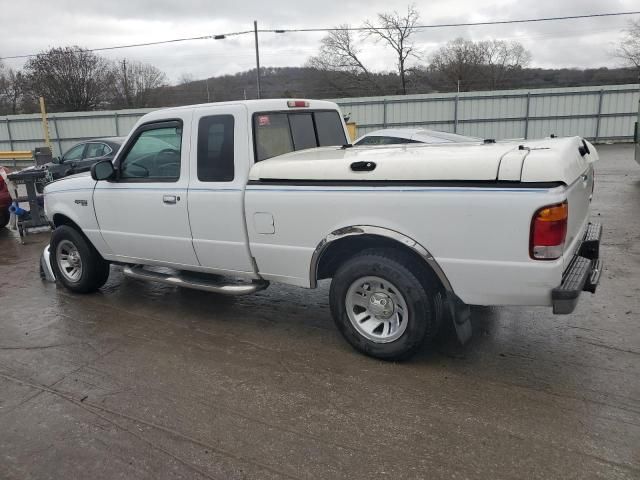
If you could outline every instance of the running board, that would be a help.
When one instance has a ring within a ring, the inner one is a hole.
[[[140,266],[124,266],[123,271],[125,276],[136,279],[141,280],[157,282],[169,285],[193,289],[230,296],[240,296],[255,293],[268,287],[269,282],[263,281],[255,281],[250,284],[229,284],[210,282],[205,279],[199,278],[190,278],[186,275],[174,274],[168,274],[147,270]]]

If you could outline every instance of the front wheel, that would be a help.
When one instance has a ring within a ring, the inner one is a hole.
[[[437,316],[434,312],[434,296],[438,294],[435,289],[431,289],[412,259],[400,253],[389,250],[378,249],[365,251],[345,262],[335,274],[331,284],[330,295],[330,304],[335,323],[347,341],[358,350],[370,356],[386,360],[398,360],[407,358],[416,353],[426,339],[434,335],[438,327]]]
[[[90,243],[78,231],[71,227],[64,225],[56,228],[52,234],[50,246],[51,263],[56,279],[68,289],[77,293],[87,293],[95,291],[104,285],[108,279],[110,267],[109,263],[105,261]]]

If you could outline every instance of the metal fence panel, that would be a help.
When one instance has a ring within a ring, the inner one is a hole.
[[[472,92],[384,97],[368,97],[335,100],[344,110],[352,112],[351,119],[358,124],[358,133],[363,134],[382,127],[417,126],[489,138],[531,138],[555,134],[560,136],[577,135],[596,140],[628,141],[632,139],[639,94],[638,85],[623,85],[481,92]],[[381,115],[379,110],[364,109],[365,105],[385,106],[386,116]]]
[[[334,100],[341,106],[342,112],[358,124],[358,135],[382,128],[421,126],[425,128],[495,139],[544,137],[553,134],[561,136],[578,135],[591,139],[627,141],[632,139],[640,89],[637,84],[627,85],[477,92],[472,92],[340,99]],[[126,136],[141,116],[154,109],[136,109],[134,110],[56,113],[49,115],[49,129],[54,155],[60,155],[78,141],[97,137]],[[44,145],[40,115],[35,114],[0,117],[0,150],[29,150]]]

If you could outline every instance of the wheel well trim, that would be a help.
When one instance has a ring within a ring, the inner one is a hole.
[[[81,230],[77,222],[67,214],[61,212],[57,212],[51,216],[50,222],[54,228],[63,225],[67,225],[72,224],[71,226],[76,229],[81,231]],[[56,222],[56,220],[57,219],[60,221]]]
[[[310,269],[310,288],[317,288],[317,283],[318,267],[324,253],[331,244],[337,240],[352,236],[369,235],[382,237],[396,241],[414,251],[431,268],[438,278],[447,292],[453,293],[453,289],[446,275],[431,253],[417,241],[397,231],[382,227],[367,225],[354,225],[341,228],[332,232],[323,239],[316,247],[312,255]]]

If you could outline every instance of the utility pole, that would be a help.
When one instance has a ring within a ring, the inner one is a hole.
[[[257,98],[260,99],[261,97],[261,91],[260,68],[259,51],[258,40],[258,34],[257,21],[254,21],[255,48],[256,55],[257,77]]]
[[[206,79],[205,80],[206,84],[207,102],[208,104],[210,101],[210,95],[208,82],[208,78]]]

